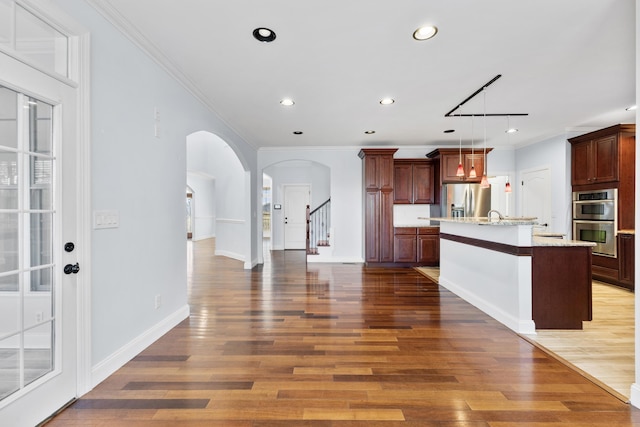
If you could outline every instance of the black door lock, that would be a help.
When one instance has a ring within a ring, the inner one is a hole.
[[[67,252],[71,252],[73,251],[75,247],[74,243],[70,242],[66,242],[64,246],[64,250]]]
[[[73,265],[72,264],[68,264],[64,266],[64,273],[68,275],[69,274],[74,273],[72,274],[77,274],[80,270],[79,264],[77,263]]]

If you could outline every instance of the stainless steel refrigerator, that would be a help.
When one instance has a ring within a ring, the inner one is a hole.
[[[441,213],[442,217],[486,217],[491,207],[491,188],[481,188],[480,184],[476,184],[454,183],[456,184],[443,184],[441,198]]]

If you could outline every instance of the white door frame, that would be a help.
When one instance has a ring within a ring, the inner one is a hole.
[[[74,167],[76,176],[82,178],[75,181],[77,200],[76,205],[75,243],[76,247],[73,257],[80,264],[81,272],[76,278],[76,397],[83,395],[94,386],[91,376],[92,367],[91,352],[91,238],[91,206],[90,107],[89,89],[90,85],[90,36],[88,30],[76,23],[54,5],[48,2],[37,2],[33,0],[20,0],[19,3],[69,37],[69,79],[44,70],[39,70],[28,61],[5,49],[0,49],[2,53],[28,66],[32,73],[43,73],[56,79],[74,89],[76,106],[75,123],[76,163],[65,167]],[[34,93],[28,86],[24,86],[22,77],[10,70],[0,68],[0,81],[7,86],[25,93]],[[57,261],[63,263],[67,259],[63,257]]]
[[[532,173],[546,171],[548,187],[547,192],[549,196],[548,216],[546,229],[550,231],[553,227],[553,211],[552,207],[553,203],[553,195],[551,191],[551,168],[548,166],[542,166],[538,167],[527,169],[520,172],[519,187],[519,215],[522,216],[526,214],[523,212],[524,200],[524,193],[523,184],[525,176]],[[544,219],[540,218],[538,219],[541,221]]]

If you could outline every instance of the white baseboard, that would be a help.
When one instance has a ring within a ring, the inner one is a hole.
[[[95,387],[158,339],[189,316],[190,312],[189,306],[185,305],[134,339],[105,359],[94,366],[91,373],[91,388]]]
[[[632,405],[637,408],[640,408],[640,384],[636,383],[633,383],[631,387],[631,394],[630,401],[631,405]]]
[[[245,262],[245,257],[244,255],[229,251],[221,250],[216,250],[215,252],[215,256],[223,256]]]

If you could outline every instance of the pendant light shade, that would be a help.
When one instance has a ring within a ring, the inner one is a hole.
[[[490,186],[490,185],[487,178],[486,174],[483,174],[480,185],[481,188],[489,188]]]
[[[507,181],[505,185],[505,193],[511,193],[512,191],[512,189],[510,183]]]
[[[462,134],[460,132],[459,141],[459,164],[457,168],[456,176],[459,177],[464,177],[465,174],[463,164],[462,162],[461,145]]]
[[[477,178],[477,177],[474,165],[472,165],[472,166],[469,173],[469,178]]]

